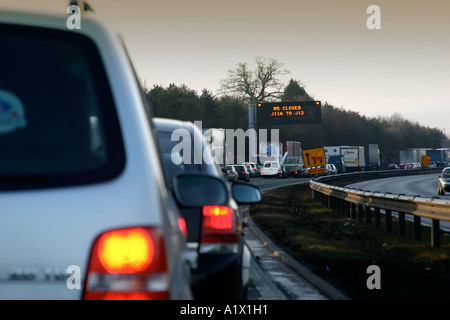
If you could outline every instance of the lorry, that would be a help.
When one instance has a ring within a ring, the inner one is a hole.
[[[421,161],[421,157],[424,155],[428,155],[428,152],[433,149],[427,148],[409,148],[406,150],[400,150],[399,153],[399,162],[400,164],[413,163],[420,163]],[[431,160],[434,161],[436,160]]]
[[[357,171],[361,171],[365,170],[366,163],[365,162],[365,158],[364,147],[362,146],[341,146],[340,149],[341,153],[344,157],[343,158],[346,169],[348,171],[352,172]]]
[[[381,164],[379,147],[378,144],[366,144],[368,145],[354,146],[343,145],[335,146],[325,146],[324,149],[327,162],[335,165],[338,173],[371,170],[378,170]],[[343,161],[344,165],[341,165]]]
[[[426,155],[431,157],[430,161],[436,163],[438,167],[439,166],[443,166],[444,163],[449,161],[450,159],[450,149],[448,148],[440,148],[436,149],[431,149],[426,151]]]
[[[381,166],[381,161],[380,152],[378,144],[368,144],[368,145],[363,147],[365,147],[365,153],[364,151],[365,157],[365,170],[379,170]]]

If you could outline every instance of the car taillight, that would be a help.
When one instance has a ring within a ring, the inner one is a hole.
[[[178,220],[178,226],[183,235],[184,235],[186,239],[188,235],[186,221],[184,218],[185,217],[180,216]]]
[[[95,241],[91,252],[83,295],[83,299],[101,300],[106,299],[134,300],[145,299],[169,299],[169,281],[163,237],[160,231],[155,228],[136,227],[109,231],[102,234]]]
[[[225,206],[204,206],[203,209],[202,235],[201,240],[201,252],[207,252],[214,251],[217,249],[223,249],[222,245],[231,244],[232,251],[236,250],[234,246],[238,240],[236,227],[236,223],[232,208]]]

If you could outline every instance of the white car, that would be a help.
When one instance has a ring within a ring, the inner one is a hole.
[[[325,170],[324,174],[327,175],[332,175],[337,174],[337,170],[334,164],[326,164],[324,168]]]
[[[196,259],[185,246],[184,225],[172,196],[167,192],[159,155],[142,92],[123,45],[118,37],[110,32],[88,14],[82,14],[82,29],[69,31],[65,12],[58,16],[2,11],[0,15],[0,197],[0,299],[192,299],[188,267]]]

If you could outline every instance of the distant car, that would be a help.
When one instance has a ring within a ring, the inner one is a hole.
[[[417,163],[408,163],[405,165],[405,169],[417,169],[418,167],[417,168]]]
[[[399,166],[396,164],[389,164],[387,168],[389,170],[394,170],[399,169]]]
[[[257,166],[256,163],[252,162],[244,162],[246,163],[242,163],[245,164],[250,165],[252,168],[254,172],[254,177],[259,177],[260,175],[260,170]]]
[[[438,176],[438,194],[440,195],[444,195],[446,191],[447,192],[450,192],[450,167],[448,167],[443,169],[440,176]]]
[[[398,169],[406,169],[406,164],[402,163],[398,165]]]
[[[269,178],[273,177],[282,178],[282,172],[281,167],[278,161],[265,161],[263,166],[261,170],[261,176],[264,178]]]
[[[238,174],[238,179],[240,180],[244,180],[245,182],[249,182],[250,180],[250,173],[245,165],[236,165],[238,164],[234,165],[234,166]]]
[[[337,170],[334,164],[326,164],[325,166],[325,170],[324,174],[327,175],[332,175],[337,174]]]
[[[432,161],[431,161],[428,166],[428,168],[436,168],[437,166],[436,162]]]
[[[246,163],[241,164],[246,167],[249,173],[250,177],[251,178],[255,177],[255,172],[252,166]]]
[[[258,202],[262,196],[256,187],[246,184],[234,184],[230,186],[225,180],[217,166],[214,162],[200,129],[191,122],[168,119],[157,118],[153,119],[163,159],[163,167],[167,182],[176,196],[179,189],[173,184],[181,174],[188,174],[193,182],[187,185],[191,188],[203,190],[202,196],[194,196],[176,197],[179,205],[179,209],[186,223],[188,246],[198,251],[198,266],[192,268],[192,291],[195,299],[245,299],[249,280],[250,252],[244,241],[243,224],[243,218],[238,205]],[[183,158],[186,154],[185,150],[181,151],[177,146],[180,142],[171,140],[174,132],[178,133],[182,141],[191,141],[190,145],[182,145],[191,148],[190,157]],[[217,189],[217,179],[224,184]],[[224,194],[221,200],[217,197],[222,193]],[[193,161],[200,156],[202,161]]]
[[[332,155],[328,157],[327,162],[327,163],[332,164],[334,164],[337,170],[337,173],[345,173],[346,171],[346,169],[344,159],[342,155]]]
[[[237,182],[239,178],[238,175],[236,168],[232,165],[227,165],[226,170],[226,177],[227,181],[229,181],[235,183]]]

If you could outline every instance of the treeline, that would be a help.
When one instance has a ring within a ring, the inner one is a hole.
[[[396,113],[388,117],[369,118],[356,112],[333,106],[326,102],[322,102],[322,120],[320,124],[297,125],[285,125],[279,128],[273,128],[269,126],[263,126],[256,128],[279,129],[280,141],[292,140],[301,142],[304,149],[336,145],[363,145],[373,143],[379,145],[382,158],[382,165],[399,162],[399,150],[410,148],[437,148],[441,146],[441,141],[445,139],[444,133],[440,130],[423,126],[403,118],[400,114]],[[206,88],[200,94],[184,85],[179,86],[172,84],[167,87],[155,86],[146,92],[153,116],[191,121],[202,121],[202,128],[209,128],[248,129],[248,103],[239,98],[227,96],[216,96]],[[289,95],[290,85],[287,85],[281,101],[288,101],[311,100],[312,98],[303,90],[301,97]]]

